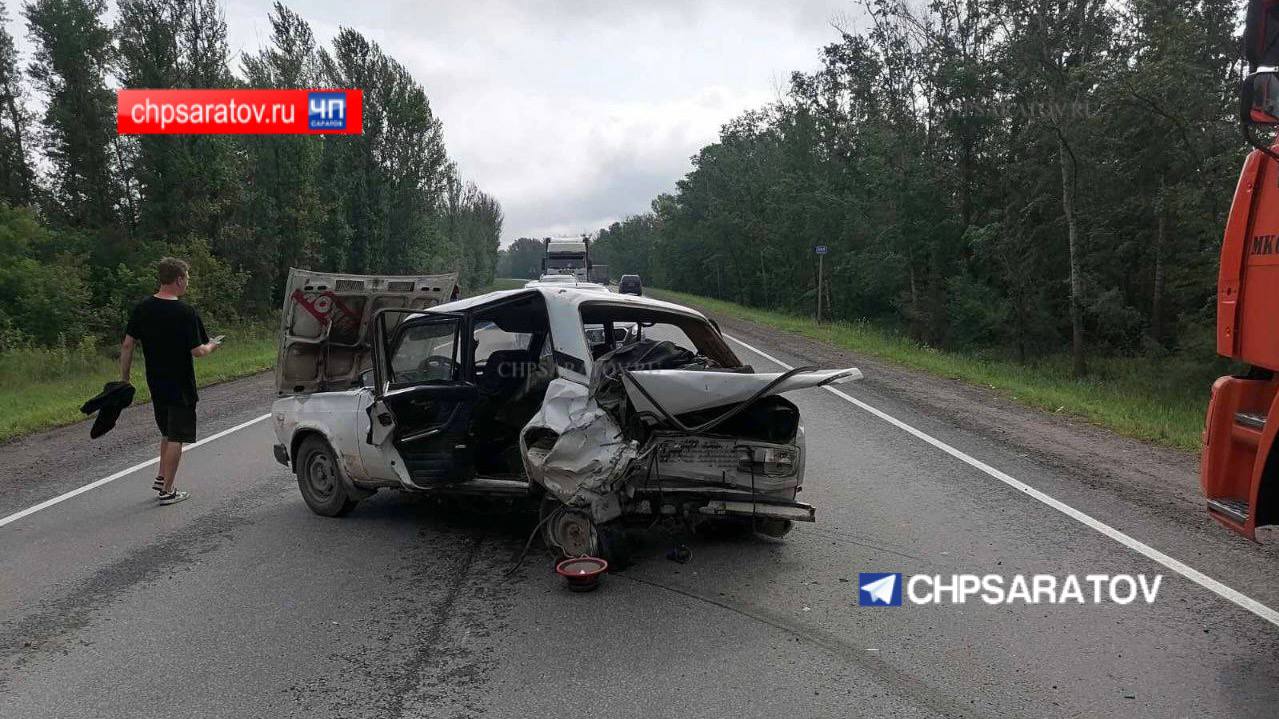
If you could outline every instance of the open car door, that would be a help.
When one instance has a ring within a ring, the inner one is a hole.
[[[370,429],[368,441],[383,450],[402,481],[410,487],[424,489],[468,481],[474,476],[473,450],[469,440],[469,428],[478,395],[476,386],[469,378],[470,351],[462,340],[468,336],[465,315],[445,313],[413,313],[409,310],[391,309],[378,312],[374,318],[374,403],[369,407]]]
[[[456,285],[457,274],[401,276],[378,276],[316,272],[292,268],[285,288],[276,371],[277,393],[283,395],[345,390],[358,385],[359,375],[369,367],[373,331],[372,319],[377,312],[386,308],[425,309],[447,301]]]

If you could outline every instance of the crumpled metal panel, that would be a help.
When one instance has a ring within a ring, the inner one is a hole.
[[[592,388],[559,377],[550,383],[539,411],[524,427],[520,436],[521,453],[528,476],[565,505],[587,512],[597,524],[621,516],[621,500],[632,465],[641,452],[636,441],[626,439],[615,413],[603,408],[619,399],[611,396],[604,402],[599,390],[607,378],[597,376]],[[783,379],[781,374],[747,374],[690,369],[634,371],[623,377],[628,400],[636,409],[657,410],[650,401],[630,385],[640,381],[667,412],[682,412],[743,402],[768,387],[767,395],[860,379],[863,375],[855,367],[839,370],[808,370]],[[667,452],[666,462],[683,469],[678,474],[686,478],[726,481],[741,474],[736,466],[735,440],[716,437],[687,436],[683,440],[666,438],[649,444],[644,451]],[[795,475],[779,480],[754,476],[741,487],[773,492],[796,486],[802,476],[802,428],[797,436],[801,463]],[[556,433],[553,443],[535,442],[533,447],[527,443],[531,433],[536,440],[538,428]],[[695,451],[688,457],[670,454],[686,444]]]
[[[756,373],[750,374],[688,369],[633,370],[625,377],[626,389],[633,407],[639,412],[656,412],[657,408],[641,393],[635,390],[630,382],[637,382],[668,412],[676,415],[745,401],[785,373]],[[772,395],[808,388],[859,380],[864,376],[857,368],[802,371],[775,385],[767,394]]]
[[[520,437],[521,454],[529,477],[543,486],[560,501],[571,507],[589,508],[597,521],[606,521],[621,512],[609,496],[621,486],[630,463],[637,455],[636,443],[624,439],[621,426],[589,396],[587,386],[557,378],[550,383],[540,410],[525,426]],[[528,446],[526,437],[532,428],[544,428],[556,433],[558,438],[549,450]]]

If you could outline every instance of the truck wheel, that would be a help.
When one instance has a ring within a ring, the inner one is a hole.
[[[296,461],[296,471],[299,488],[306,504],[314,512],[322,516],[337,517],[347,514],[356,506],[357,500],[350,498],[343,480],[338,462],[327,442],[316,434],[304,438],[298,450]]]

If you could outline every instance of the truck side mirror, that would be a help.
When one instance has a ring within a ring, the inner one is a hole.
[[[1279,65],[1279,3],[1275,0],[1249,0],[1245,18],[1244,45],[1244,54],[1250,70],[1258,67]]]
[[[1240,96],[1240,123],[1246,126],[1270,126],[1279,125],[1279,72],[1272,70],[1262,70],[1250,74],[1242,83]]]

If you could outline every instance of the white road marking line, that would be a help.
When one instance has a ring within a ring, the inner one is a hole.
[[[1164,553],[1066,504],[882,411],[830,386],[822,388],[875,416],[1046,505],[1064,514],[1227,600],[1279,627],[1279,612]],[[726,338],[788,370],[793,367],[762,351],[734,337],[724,334]]]
[[[0,519],[0,527],[4,526],[47,508],[142,469],[158,463],[158,457],[135,465],[23,510]],[[184,446],[184,453],[189,450],[211,442],[245,428],[270,417],[270,412],[253,419]]]

